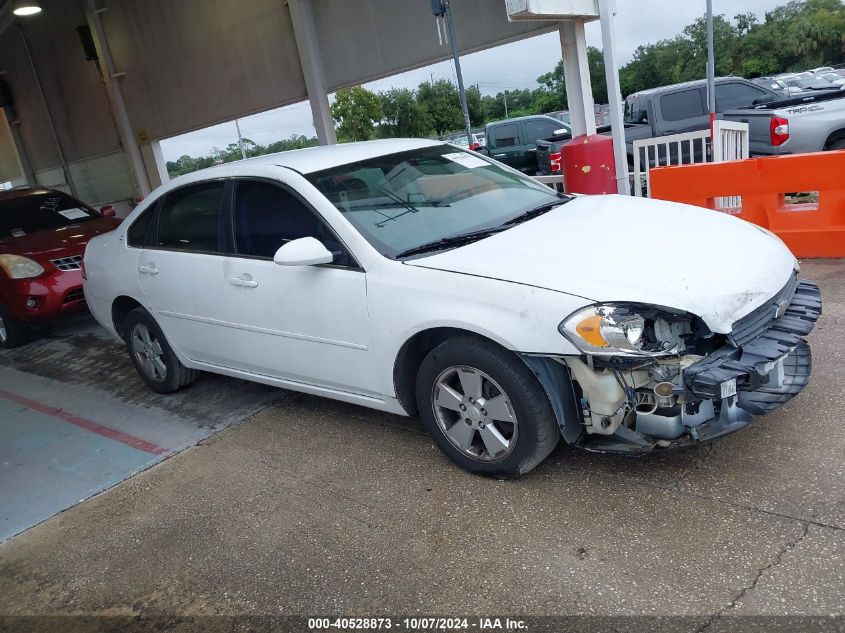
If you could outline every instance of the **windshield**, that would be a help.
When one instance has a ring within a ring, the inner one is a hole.
[[[442,145],[383,156],[306,175],[310,182],[316,186],[378,251],[391,258],[404,251],[445,238],[499,226],[533,209],[565,200],[552,189],[530,178],[507,170],[477,154]]]
[[[29,234],[44,230],[54,229],[92,220],[101,217],[99,213],[64,193],[56,191],[51,191],[43,194],[25,195],[0,201],[0,239],[23,237]]]

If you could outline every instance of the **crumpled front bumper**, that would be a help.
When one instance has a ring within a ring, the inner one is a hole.
[[[796,279],[788,286],[795,286],[790,297],[783,297],[783,291],[771,301],[740,321],[734,328],[731,338],[732,344],[714,352],[685,370],[684,381],[688,389],[696,396],[702,398],[722,398],[722,385],[735,381],[737,392],[746,392],[766,387],[769,374],[776,364],[802,345],[804,336],[810,333],[821,313],[821,296],[818,286],[811,281]],[[809,376],[809,363],[800,363],[800,367],[794,368],[797,373],[805,370]],[[771,319],[766,318],[767,312],[771,313]]]
[[[749,424],[755,415],[765,414],[777,408],[799,393],[808,384],[812,365],[811,349],[803,337],[811,332],[821,313],[821,293],[815,284],[796,276],[770,301],[736,323],[726,345],[682,369],[681,378],[686,403],[675,406],[676,413],[670,416],[631,410],[630,419],[605,435],[586,431],[593,421],[586,418],[583,410],[572,413],[578,395],[566,391],[571,382],[550,364],[542,364],[541,359],[526,359],[550,395],[564,438],[570,443],[587,450],[603,452],[639,453],[658,448],[671,448],[705,442],[733,432]],[[573,414],[579,423],[573,423]]]

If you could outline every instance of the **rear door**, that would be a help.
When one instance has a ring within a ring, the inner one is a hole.
[[[525,162],[519,126],[517,122],[509,122],[496,125],[493,127],[487,140],[489,153],[491,157],[504,163],[516,169],[523,169]]]
[[[159,205],[151,237],[138,257],[138,276],[148,306],[172,346],[192,360],[224,364],[232,357],[234,343],[233,334],[226,321],[226,308],[222,299],[224,249],[221,228],[224,194],[230,186],[224,179],[186,186],[169,192]]]

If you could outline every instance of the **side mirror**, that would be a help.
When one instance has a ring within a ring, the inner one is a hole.
[[[274,262],[279,265],[288,266],[307,266],[319,264],[331,263],[334,258],[333,254],[318,240],[313,237],[306,237],[289,241],[278,249],[274,256]]]
[[[558,136],[562,135],[569,134],[569,130],[565,128],[560,128],[562,129],[557,129],[553,131],[553,136]]]
[[[100,212],[103,217],[115,217],[115,208],[111,205],[106,205],[100,208]]]

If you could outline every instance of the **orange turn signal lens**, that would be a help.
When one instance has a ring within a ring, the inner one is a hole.
[[[582,320],[576,326],[576,332],[586,342],[595,347],[607,347],[608,343],[601,333],[601,326],[603,321],[603,317],[599,315],[593,315]]]

